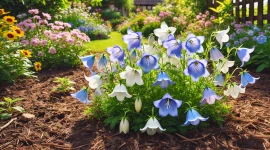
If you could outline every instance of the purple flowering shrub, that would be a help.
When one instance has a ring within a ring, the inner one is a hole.
[[[77,29],[70,30],[71,26],[69,23],[58,21],[51,22],[51,18],[50,14],[45,13],[41,13],[36,9],[32,9],[34,10],[29,10],[30,16],[26,19],[20,22],[18,25],[25,33],[27,36],[20,41],[23,45],[25,49],[29,49],[32,53],[32,57],[29,59],[33,62],[41,62],[42,68],[57,67],[69,67],[74,66],[79,64],[78,54],[83,50],[83,43],[90,41],[90,38],[84,33],[83,33]]]
[[[72,2],[74,3],[67,8],[61,10],[56,16],[55,14],[55,18],[60,21],[69,23],[71,25],[71,29],[78,29],[82,32],[86,34],[91,40],[100,39],[106,39],[110,37],[111,30],[109,26],[108,27],[105,23],[103,19],[101,19],[100,13],[98,13],[94,12],[90,13],[91,7],[86,7],[85,3],[78,3]]]
[[[163,21],[160,27],[154,30],[154,34],[149,35],[148,44],[142,44],[142,33],[128,29],[127,34],[123,36],[123,40],[127,45],[127,50],[117,45],[107,48],[107,53],[81,57],[83,65],[90,70],[90,75],[85,74],[85,78],[89,83],[88,87],[82,89],[84,94],[80,94],[81,89],[76,89],[80,92],[71,95],[80,101],[89,104],[86,109],[85,113],[91,116],[100,119],[105,119],[105,123],[113,129],[118,123],[120,132],[127,133],[129,130],[145,132],[150,135],[163,131],[172,132],[183,131],[194,128],[198,125],[202,127],[214,123],[221,124],[224,119],[230,112],[230,106],[226,103],[227,97],[237,98],[240,93],[244,93],[246,88],[249,84],[253,84],[259,79],[254,77],[245,70],[238,66],[234,66],[234,61],[229,60],[229,56],[237,54],[243,65],[248,61],[254,49],[242,48],[238,48],[229,49],[226,55],[219,50],[223,43],[229,41],[228,30],[215,31],[209,38],[191,33],[182,41],[175,36],[176,28],[168,25]],[[233,82],[232,78],[236,75],[234,70],[240,70],[241,82],[239,83]],[[91,91],[93,99],[89,102],[86,95],[87,91]],[[97,65],[98,70],[93,71],[94,65]],[[216,39],[221,45],[215,44]],[[203,46],[206,41],[207,47]]]
[[[270,50],[269,52],[270,42],[269,40],[270,36],[270,26],[268,25],[263,26],[265,27],[258,27],[248,20],[247,22],[246,22],[242,24],[236,24],[234,21],[232,24],[231,31],[229,35],[230,39],[226,44],[227,47],[239,47],[239,46],[251,48],[255,47],[254,53],[254,57],[252,57],[250,61],[246,64],[251,67],[256,67],[258,72],[259,72],[265,69],[270,69],[270,61],[269,63],[270,55]]]

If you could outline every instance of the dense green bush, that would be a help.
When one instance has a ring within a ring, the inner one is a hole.
[[[154,23],[146,24],[147,25],[143,26],[142,31],[142,33],[144,37],[148,37],[152,32],[153,34],[154,29],[159,28],[160,27],[160,23],[158,22],[152,22]]]
[[[28,11],[28,9],[34,8],[38,8],[42,11],[49,12],[50,14],[54,14],[61,8],[65,8],[69,6],[69,1],[67,0],[1,0],[0,3],[0,8],[5,8],[11,11],[13,13],[11,14],[17,15],[20,13],[22,13]]]
[[[106,20],[114,19],[118,19],[121,18],[121,13],[116,11],[114,11],[110,9],[106,9],[102,11],[101,14],[102,18]]]

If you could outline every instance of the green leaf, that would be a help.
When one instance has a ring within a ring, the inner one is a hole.
[[[22,113],[24,112],[24,108],[23,108],[20,106],[14,106],[16,107],[11,107],[14,109]]]
[[[265,64],[261,64],[256,70],[256,72],[261,72],[263,69],[269,67]]]
[[[0,118],[1,120],[5,120],[11,118],[11,114],[5,113],[1,114],[0,113]]]
[[[6,109],[0,107],[0,113],[6,110]]]
[[[0,102],[0,105],[6,105],[6,102]]]

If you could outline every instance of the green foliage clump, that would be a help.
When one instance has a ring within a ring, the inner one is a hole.
[[[68,7],[69,5],[69,1],[67,0],[1,0],[0,4],[0,8],[6,8],[11,11],[14,15],[16,15],[20,13],[27,12],[29,9],[34,8],[39,8],[41,11],[48,12],[51,14],[55,14],[59,9]]]
[[[67,92],[72,90],[76,90],[73,88],[73,85],[76,83],[67,78],[64,78],[56,77],[55,81],[54,82],[59,84],[57,86],[53,88],[53,91],[63,92]]]
[[[11,118],[11,117],[15,110],[21,113],[25,112],[24,111],[24,108],[20,106],[13,106],[15,102],[22,100],[24,99],[20,98],[12,99],[8,97],[5,97],[3,102],[2,100],[0,103],[0,119],[3,120]]]

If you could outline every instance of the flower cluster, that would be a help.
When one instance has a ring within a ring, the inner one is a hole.
[[[257,72],[261,71],[264,69],[270,68],[270,64],[268,60],[269,60],[270,56],[267,49],[270,45],[270,40],[269,42],[270,34],[270,29],[269,25],[265,25],[264,27],[258,27],[248,20],[247,22],[240,24],[238,24],[234,22],[232,24],[232,30],[229,35],[230,39],[226,44],[227,47],[237,47],[241,46],[251,48],[255,48],[254,53],[255,57],[251,58],[251,60],[246,64],[250,67],[258,68],[256,70]]]
[[[14,16],[10,16],[8,11],[7,13],[4,9],[0,9],[0,61],[0,67],[1,65],[0,74],[1,74],[0,81],[6,81],[10,82],[14,79],[18,77],[23,75],[26,76],[30,76],[33,74],[30,70],[31,67],[33,67],[29,59],[30,57],[31,59],[31,51],[28,49],[22,49],[22,46],[18,41],[25,37],[25,32],[17,25],[15,24],[18,22]]]
[[[30,49],[32,54],[31,61],[39,63],[35,63],[36,72],[37,71],[41,70],[41,65],[42,63],[42,68],[62,66],[72,66],[78,64],[78,60],[77,55],[82,50],[82,46],[84,42],[89,42],[90,38],[84,33],[77,29],[70,30],[71,26],[69,23],[58,21],[51,22],[51,15],[43,12],[39,15],[40,13],[38,9],[33,9],[28,11],[32,16],[20,22],[18,25],[27,36],[20,40],[25,49]]]
[[[109,38],[110,32],[111,32],[110,29],[104,22],[101,18],[99,14],[93,13],[89,13],[90,10],[86,6],[84,3],[73,3],[73,8],[71,5],[69,8],[63,9],[55,16],[56,19],[61,20],[64,22],[68,22],[71,26],[72,29],[78,29],[82,32],[84,33],[93,40],[96,39],[105,39]]]
[[[254,78],[246,71],[241,68],[237,67],[231,75],[228,68],[234,66],[234,61],[229,61],[228,59],[233,49],[229,49],[228,54],[226,57],[218,50],[217,45],[213,45],[214,42],[210,41],[207,43],[210,47],[205,48],[202,46],[205,41],[205,36],[197,36],[191,33],[187,36],[186,40],[182,41],[176,39],[174,35],[176,28],[170,27],[163,21],[161,27],[154,30],[154,35],[158,37],[158,41],[155,41],[153,35],[150,36],[148,45],[142,45],[142,33],[133,31],[129,28],[126,35],[122,36],[124,41],[128,46],[127,51],[117,45],[107,49],[110,61],[107,60],[106,54],[101,55],[97,64],[99,75],[93,72],[93,68],[96,56],[92,55],[81,57],[84,66],[91,70],[91,77],[85,77],[89,83],[89,87],[95,91],[95,98],[90,104],[95,105],[89,108],[92,115],[96,113],[109,117],[104,121],[115,125],[121,117],[120,128],[120,132],[127,133],[131,124],[132,129],[143,131],[150,135],[167,130],[161,127],[161,125],[172,131],[191,125],[195,126],[210,119],[217,121],[215,118],[227,108],[222,101],[223,95],[237,98],[240,93],[245,93],[245,87],[249,84],[253,84],[259,78]],[[253,49],[243,48],[239,48],[236,53],[241,61],[243,66],[249,59]],[[229,40],[226,30],[216,31],[210,38],[216,37],[220,44]],[[87,91],[84,87],[83,96],[81,96],[82,90],[72,96],[83,102],[88,102]],[[238,84],[230,80],[237,68],[241,70],[241,83]],[[184,118],[186,115],[186,121],[181,121],[182,125],[176,120]],[[157,111],[161,119],[161,124],[155,115]],[[144,120],[148,118],[144,127]],[[227,74],[225,79],[222,75]],[[103,114],[100,114],[101,110]],[[150,115],[150,118],[146,117]]]
[[[253,24],[252,22],[248,21],[243,24],[237,24],[234,22],[232,23],[233,27],[233,31],[230,35],[229,34],[231,42],[230,40],[226,45],[229,46],[239,46],[243,44],[248,46],[252,44],[255,46],[258,44],[262,44],[266,43],[269,35],[269,30],[270,28],[263,30]]]

